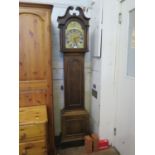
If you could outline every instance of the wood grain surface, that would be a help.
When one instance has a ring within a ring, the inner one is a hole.
[[[51,35],[51,14],[53,6],[51,5],[40,4],[28,3],[24,3],[20,2],[19,5],[19,60],[19,87],[20,107],[41,105],[43,104],[47,106],[48,121],[49,153],[51,155],[55,155],[54,134],[54,117],[52,95],[53,97],[52,90],[52,74],[51,51],[52,47],[51,42],[52,44]]]

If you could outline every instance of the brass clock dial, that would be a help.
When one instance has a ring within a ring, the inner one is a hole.
[[[84,31],[81,26],[80,23],[76,22],[77,21],[73,21],[69,23],[66,29],[65,34],[65,47],[68,48],[84,48]]]

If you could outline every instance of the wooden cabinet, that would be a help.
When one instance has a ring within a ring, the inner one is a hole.
[[[46,105],[47,109],[48,125],[48,134],[49,154],[53,155],[55,154],[54,139],[54,120],[52,96],[52,76],[51,69],[52,71],[51,55],[51,51],[52,47],[51,43],[51,14],[53,6],[51,5],[42,4],[24,3],[20,3],[19,14],[19,46],[20,44],[19,51],[19,90],[19,99],[20,107],[34,106],[41,105]]]
[[[47,117],[47,113],[46,106],[44,105],[39,105],[41,106],[24,107],[20,108],[19,115],[20,120],[19,129],[19,143],[20,141],[19,148],[19,154],[22,155],[35,155],[33,154],[42,155],[47,155]]]

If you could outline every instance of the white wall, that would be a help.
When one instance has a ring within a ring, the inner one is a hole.
[[[73,6],[79,6],[88,8],[90,3],[90,0],[64,0],[19,0],[23,2],[28,2],[41,3],[50,4],[54,5],[51,18],[52,24],[52,39],[53,37],[52,44],[52,51],[53,51],[52,55],[52,59],[53,65],[52,64],[53,80],[53,99],[54,107],[55,131],[55,135],[59,135],[61,131],[60,121],[61,121],[60,113],[64,106],[64,90],[61,90],[61,86],[64,86],[64,82],[63,63],[63,55],[60,51],[59,31],[58,26],[57,20],[58,16],[63,16],[68,6],[72,5]],[[85,55],[85,109],[86,107],[87,111],[90,111],[91,93],[91,68],[90,70],[91,64],[91,52],[87,52]],[[88,17],[90,17],[90,9],[88,9],[88,11],[84,13]]]
[[[99,10],[103,7],[103,23],[102,28],[103,28],[102,51],[101,58],[99,59],[93,57],[92,60],[93,64],[92,69],[92,84],[96,83],[99,96],[98,100],[93,97],[92,98],[91,108],[92,128],[94,132],[98,133],[100,138],[105,138],[109,139],[112,144],[117,147],[121,154],[122,155],[134,155],[134,83],[134,79],[130,80],[131,79],[124,79],[124,76],[119,74],[125,71],[121,69],[127,66],[119,61],[123,62],[126,57],[124,57],[124,50],[120,54],[119,42],[125,46],[125,49],[127,49],[127,46],[125,42],[129,38],[125,35],[122,35],[122,40],[120,36],[121,31],[120,31],[124,23],[128,23],[128,17],[123,15],[123,21],[122,25],[118,24],[118,15],[121,10],[122,4],[120,1],[108,0],[99,0],[95,1],[96,5],[93,6],[92,11],[92,15],[97,18],[102,18],[99,14]],[[100,23],[100,19],[96,19],[97,23],[92,22],[92,29],[98,24]],[[114,134],[114,128],[116,128],[116,137]],[[122,2],[125,3],[131,0],[126,0]],[[95,40],[92,38],[92,44]],[[102,2],[102,5],[97,5]],[[127,30],[124,32],[128,32],[128,28]],[[99,121],[99,127],[97,125]],[[97,116],[99,112],[99,117]],[[128,10],[125,11],[128,12]]]
[[[19,1],[26,2],[30,2],[39,3],[52,4],[56,6],[62,6],[62,7],[70,5],[74,5],[77,6],[75,5],[82,6],[88,6],[90,4],[90,0],[77,0],[79,1],[75,0],[68,0],[70,1],[66,0],[21,0]]]
[[[96,26],[100,24],[101,22],[101,17],[102,11],[100,6],[100,1],[96,1],[92,7],[91,14],[91,20],[90,24],[91,30],[90,37],[91,43],[90,50],[91,48],[92,58],[91,62],[92,64],[91,68],[92,74],[91,85],[91,89],[95,89],[93,90],[97,91],[97,98],[96,98],[93,96],[91,96],[91,101],[90,108],[91,106],[90,113],[90,125],[91,131],[98,134],[99,130],[100,111],[100,88],[101,82],[100,84],[101,70],[101,59],[93,56],[96,49],[95,43],[96,44],[95,32]],[[94,85],[95,87],[95,88],[93,87]]]
[[[114,92],[115,64],[116,40],[116,36],[117,28],[116,24],[117,20],[117,16],[118,10],[117,1],[109,0],[108,1],[102,0],[97,0],[99,1],[95,1],[95,3],[92,8],[92,26],[91,24],[92,33],[92,35],[94,30],[96,26],[96,25],[100,25],[102,28],[103,33],[102,36],[102,45],[101,58],[92,57],[92,89],[94,83],[96,86],[96,90],[98,94],[98,98],[97,99],[92,96],[91,111],[91,125],[92,131],[98,134],[99,134],[100,138],[108,138],[112,143],[113,139],[114,118],[115,112]],[[95,37],[94,39],[94,37],[91,38],[92,41],[92,45],[91,50],[95,49],[94,48]],[[103,17],[103,23],[101,23],[102,19]]]

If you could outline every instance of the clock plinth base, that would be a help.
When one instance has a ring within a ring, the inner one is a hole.
[[[87,111],[85,110],[62,110],[61,113],[61,120],[62,136],[62,143],[74,141],[84,140],[84,137],[87,133],[88,135],[89,123],[89,115]]]

